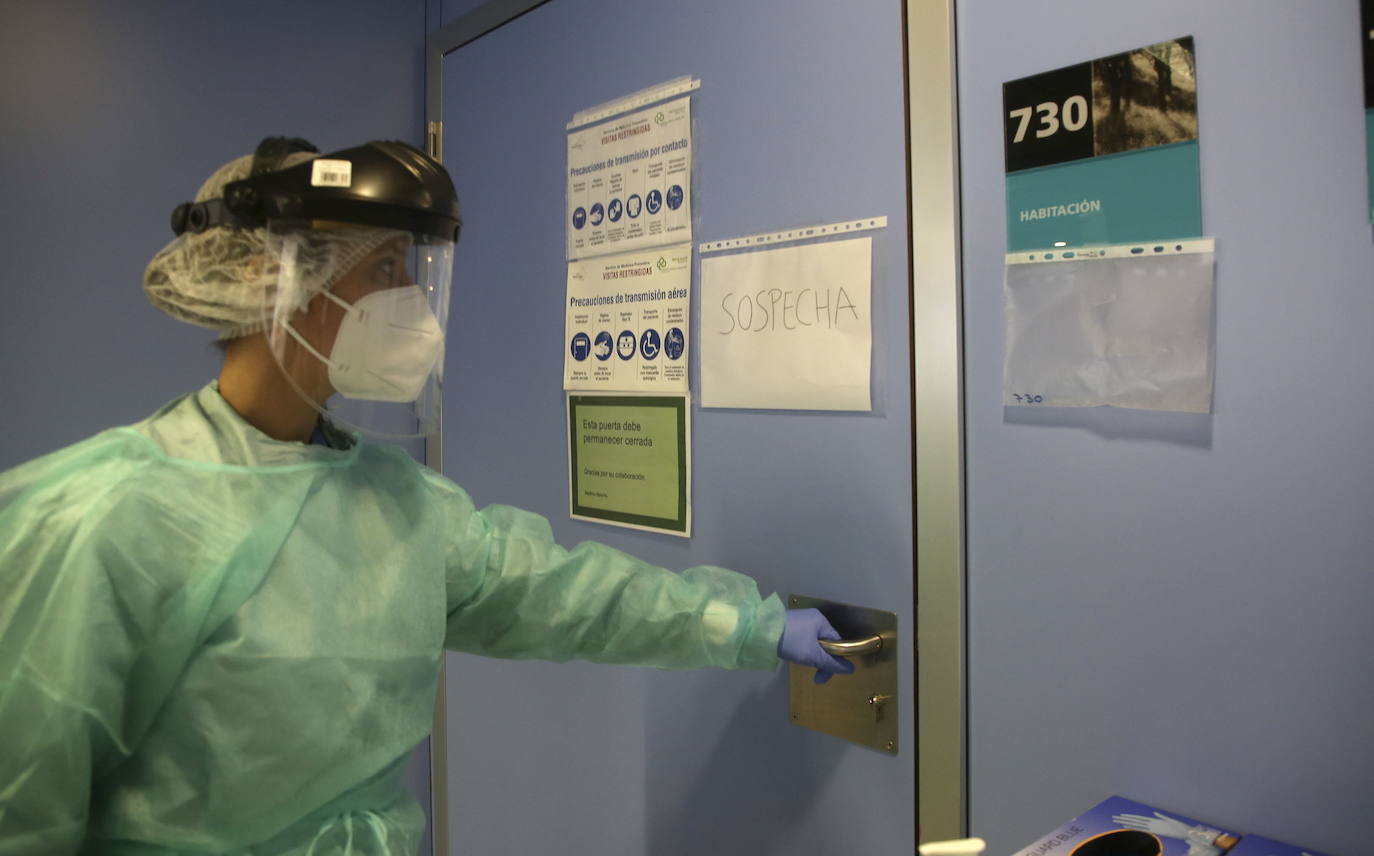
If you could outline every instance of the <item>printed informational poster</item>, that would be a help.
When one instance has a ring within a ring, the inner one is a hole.
[[[701,398],[703,407],[870,411],[870,368],[872,348],[871,285],[872,238],[860,238],[703,258],[701,274]]]
[[[686,392],[688,388],[688,356],[691,267],[691,244],[687,244],[569,262],[568,268],[565,334],[565,389],[628,392]]]
[[[1365,108],[1365,118],[1367,134],[1367,178],[1369,190],[1370,210],[1370,221],[1374,224],[1374,0],[1361,0],[1361,22],[1362,26]]]
[[[688,402],[685,396],[616,396],[568,395],[568,405],[571,517],[686,536],[690,535]]]
[[[692,154],[690,95],[568,133],[567,259],[578,259],[636,248],[691,241],[691,176]]]
[[[1196,64],[1193,37],[1186,37],[1004,83],[1004,117],[1008,250],[1112,244],[1194,237],[1202,235],[1200,192]]]

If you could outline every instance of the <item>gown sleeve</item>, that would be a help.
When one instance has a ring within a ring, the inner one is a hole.
[[[775,667],[785,611],[777,595],[761,598],[753,578],[721,568],[700,565],[675,574],[605,545],[586,541],[567,551],[554,542],[550,523],[538,515],[500,504],[477,510],[465,491],[442,477],[429,474],[447,506],[447,648],[494,657],[592,661],[682,669],[708,667],[767,670]]]

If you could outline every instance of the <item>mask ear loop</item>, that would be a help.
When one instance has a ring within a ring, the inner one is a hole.
[[[299,397],[313,408],[323,417],[327,418],[327,411],[322,401],[316,401],[299,383],[287,365],[284,342],[280,337],[283,331],[289,335],[310,354],[326,366],[331,366],[331,361],[312,346],[292,325],[291,320],[295,313],[303,309],[299,256],[301,237],[293,232],[280,235],[280,247],[277,251],[278,279],[267,332],[271,349],[286,381]]]
[[[335,368],[335,363],[311,345],[294,327],[289,319],[281,322],[281,327],[299,344],[322,363],[331,368]],[[353,305],[349,304],[327,290],[320,293],[325,297],[340,306],[346,313],[353,314],[360,312]]]
[[[278,297],[274,311],[274,326],[284,330],[303,348],[327,367],[334,368],[334,362],[314,347],[294,328],[291,318],[297,311],[298,295],[300,291],[297,259],[299,237],[291,234],[284,237],[280,261],[280,279],[284,293]],[[354,313],[358,310],[326,289],[321,294],[338,305],[347,313]]]

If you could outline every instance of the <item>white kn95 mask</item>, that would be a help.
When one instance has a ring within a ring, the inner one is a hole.
[[[285,328],[297,342],[328,366],[331,385],[347,398],[389,402],[408,402],[418,398],[426,380],[443,353],[443,335],[441,327],[420,286],[411,285],[377,291],[364,296],[351,305],[326,290],[322,294],[343,308],[346,314],[337,333],[330,355],[326,357],[313,347],[289,324]]]

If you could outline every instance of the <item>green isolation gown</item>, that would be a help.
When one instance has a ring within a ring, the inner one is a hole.
[[[775,595],[762,600],[752,579],[719,568],[697,567],[676,575],[594,542],[567,551],[555,544],[545,519],[507,506],[476,509],[464,490],[392,447],[352,441],[347,449],[272,440],[243,421],[211,384],[134,426],[117,428],[0,474],[0,854],[103,853],[414,854],[424,827],[424,813],[398,780],[406,757],[428,734],[442,648],[499,657],[585,660],[676,668],[773,668],[785,611]]]

